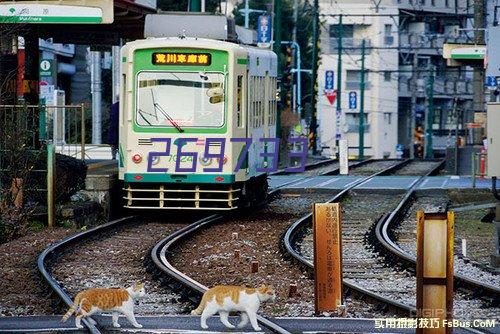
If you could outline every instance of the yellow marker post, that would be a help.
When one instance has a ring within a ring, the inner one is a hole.
[[[341,211],[339,203],[317,203],[313,205],[313,225],[314,247],[315,294],[315,309],[316,313],[336,310],[342,303],[342,249],[341,226]]]
[[[419,211],[417,216],[417,317],[423,320],[418,323],[430,326],[417,326],[417,334],[443,334],[452,332],[452,327],[446,326],[445,319],[451,321],[453,314],[453,274],[454,216],[453,212],[443,213],[426,213]]]

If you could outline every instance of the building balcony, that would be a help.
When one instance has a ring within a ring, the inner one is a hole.
[[[347,51],[352,55],[361,55],[362,40],[364,39],[348,38],[342,38],[342,48]],[[324,51],[330,54],[338,54],[338,47],[339,39],[335,38],[322,38],[322,45],[327,47],[324,47]],[[365,38],[365,54],[367,55],[371,53],[371,41]]]
[[[466,36],[462,35],[454,37],[452,36],[442,34],[422,33],[413,33],[401,32],[399,36],[399,43],[400,47],[406,48],[407,52],[412,52],[413,48],[418,47],[420,48],[419,52],[427,54],[440,54],[442,51],[443,44],[448,43],[463,43],[467,42]]]

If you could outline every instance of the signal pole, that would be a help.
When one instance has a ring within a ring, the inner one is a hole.
[[[282,7],[282,0],[274,0],[274,40],[273,49],[277,56],[277,61],[278,77],[282,78],[283,70],[281,62],[281,29],[282,11],[281,7]],[[276,137],[281,139],[281,112],[280,108],[277,108]],[[278,88],[282,96],[282,83],[280,83]]]
[[[433,101],[434,85],[434,67],[432,64],[428,81],[428,109],[426,126],[425,135],[425,159],[433,159],[433,142],[432,138],[433,134],[433,128],[432,128],[434,121],[434,105]]]
[[[416,118],[417,96],[418,69],[418,48],[415,48],[414,53],[412,72],[412,85],[411,89],[412,91],[410,111],[409,120],[409,127],[408,131],[409,135],[409,146],[410,158],[415,158],[415,153],[414,140],[415,142],[414,133],[416,125]]]
[[[338,30],[338,34],[337,38],[338,42],[338,51],[337,84],[337,92],[336,96],[337,100],[336,111],[336,120],[340,118],[342,110],[341,103],[341,95],[342,73],[342,51],[343,25],[342,21],[343,15],[341,14],[339,15]],[[340,123],[338,120],[336,123],[336,137],[335,142],[337,150],[336,149],[336,154],[337,160],[339,157],[339,144],[340,130],[338,127]]]
[[[317,102],[317,81],[318,59],[318,22],[319,18],[318,15],[318,11],[319,7],[318,0],[314,0],[313,11],[313,29],[312,40],[313,44],[312,55],[312,72],[311,95],[311,120],[309,132],[313,134],[314,136],[312,140],[312,152],[314,156],[317,152],[317,110],[316,106]]]
[[[360,95],[360,101],[359,124],[359,153],[358,159],[363,161],[364,157],[364,133],[365,129],[364,118],[364,104],[365,82],[365,39],[362,40],[361,55],[361,64]]]

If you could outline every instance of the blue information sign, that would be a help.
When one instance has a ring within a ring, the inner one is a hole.
[[[496,87],[498,83],[497,84],[497,80],[496,77],[492,76],[487,76],[486,81],[486,85],[489,87]]]
[[[357,93],[355,91],[351,91],[350,93],[349,91],[349,109],[356,109],[357,107]]]
[[[334,89],[334,71],[330,70],[327,70],[325,73],[325,91],[333,91]]]
[[[258,20],[257,33],[257,40],[258,44],[271,44],[272,23],[270,15],[264,14],[259,16]]]

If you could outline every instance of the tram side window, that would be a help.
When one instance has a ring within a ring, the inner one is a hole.
[[[240,75],[237,78],[237,127],[241,128],[243,126],[243,122],[242,117],[243,119],[242,112],[242,98],[243,100],[242,91],[243,77],[244,76]]]

